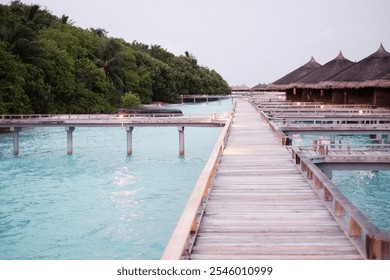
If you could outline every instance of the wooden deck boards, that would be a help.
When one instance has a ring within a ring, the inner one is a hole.
[[[250,103],[244,100],[238,100],[234,121],[221,162],[218,168],[193,250],[190,259],[361,259],[362,257],[348,239],[326,208],[313,191],[292,161],[289,152],[282,146],[278,142],[268,127],[261,119]]]

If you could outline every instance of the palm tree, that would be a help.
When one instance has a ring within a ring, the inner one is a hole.
[[[26,5],[18,1],[12,1],[9,7],[13,15],[18,16],[14,19],[9,21],[9,24],[3,26],[0,30],[0,39],[7,42],[9,50],[14,54],[20,57],[23,62],[40,66],[44,63],[42,58],[40,58],[42,51],[42,47],[38,39],[38,30],[49,25],[55,19],[47,10],[41,10],[39,5]]]
[[[104,29],[100,28],[94,29],[95,28],[90,28],[90,31],[94,34],[100,37],[107,37],[105,36],[109,33]]]
[[[15,12],[17,14],[23,19],[23,23],[29,27],[34,30],[38,30],[44,27],[49,27],[54,20],[55,22],[55,17],[46,10],[41,10],[40,6],[35,4],[27,5],[22,4],[19,0],[11,2],[11,7]]]
[[[104,39],[100,45],[98,45],[94,55],[93,55],[95,64],[104,70],[105,76],[108,81],[114,84],[117,89],[124,89],[124,82],[126,75],[126,71],[124,68],[126,64],[124,60],[124,56],[125,54],[122,49],[122,46],[118,44],[118,43],[111,39]]]
[[[40,43],[37,39],[36,32],[27,26],[22,24],[17,23],[13,28],[5,29],[6,28],[1,29],[0,34],[0,39],[8,43],[8,47],[11,52],[19,57],[24,62],[33,64],[37,64],[41,63],[41,59],[39,57],[41,53],[42,48]]]
[[[74,23],[74,21],[70,19],[69,20],[69,16],[63,15],[62,16],[60,19],[61,23],[67,25],[73,25]]]

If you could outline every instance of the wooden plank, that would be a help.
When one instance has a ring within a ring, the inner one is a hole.
[[[289,254],[294,255],[334,255],[353,254],[356,250],[353,245],[345,246],[329,246],[329,244],[324,244],[321,246],[317,245],[317,246],[275,246],[275,244],[268,246],[264,246],[264,244],[259,246],[243,246],[240,244],[237,246],[223,246],[219,243],[218,246],[196,246],[193,251],[194,254],[199,254],[216,253],[234,255],[244,255],[246,254],[251,255],[255,254],[262,255],[267,255],[274,254],[278,255],[282,254],[287,255]]]
[[[271,260],[269,259],[276,260],[358,260],[362,259],[362,257],[353,253],[349,254],[339,255],[290,255],[283,254],[261,255],[257,254],[247,255],[233,255],[223,254],[225,255],[219,254],[191,254],[190,259],[193,260],[233,260],[231,259],[238,260]]]

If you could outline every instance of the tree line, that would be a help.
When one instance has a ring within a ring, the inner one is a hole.
[[[158,45],[147,45],[136,41],[129,43],[122,39],[109,37],[104,29],[98,28],[84,29],[74,26],[68,16],[57,17],[46,9],[34,4],[27,5],[17,1],[13,1],[6,5],[0,5],[0,114],[53,113],[109,113],[122,106],[124,100],[139,100],[144,104],[155,102],[176,102],[182,94],[230,94],[230,88],[224,79],[215,71],[199,65],[194,57],[187,52],[178,57]]]

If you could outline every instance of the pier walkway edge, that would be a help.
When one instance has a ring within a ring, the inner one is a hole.
[[[246,100],[237,100],[233,120],[229,121],[200,177],[163,255],[161,259],[360,259],[364,258],[350,241],[293,162],[287,149],[281,145],[268,126],[260,117],[255,108]]]

